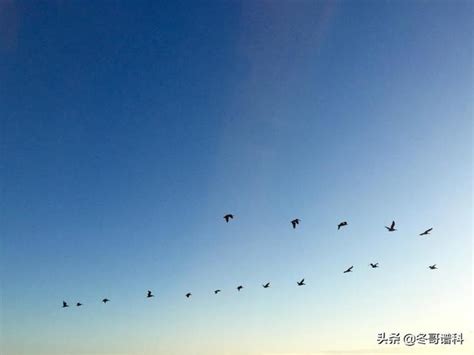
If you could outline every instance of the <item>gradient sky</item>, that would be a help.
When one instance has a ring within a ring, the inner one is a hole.
[[[473,5],[467,1],[247,1],[186,2],[128,1],[1,1],[0,6],[1,231],[0,277],[1,283],[0,352],[5,355],[93,355],[97,354],[172,355],[372,353],[404,352],[403,348],[376,345],[379,332],[464,332],[466,344],[448,349],[467,351],[474,341],[472,293],[472,199]],[[85,303],[83,308],[61,309],[61,301]],[[410,354],[437,349],[446,355],[446,347],[410,348]],[[383,228],[395,218],[399,231],[390,234]],[[297,216],[303,221],[295,231],[288,222]],[[419,232],[434,226],[431,237],[418,237]],[[221,217],[228,212],[236,216],[228,225]],[[158,297],[146,301],[145,292],[150,288]],[[339,232],[336,226],[343,219],[350,224]],[[308,286],[296,288],[296,281],[304,277]],[[368,262],[380,262],[381,268],[372,271]],[[273,286],[266,291],[260,285],[268,280]],[[241,283],[246,287],[239,295],[234,288]],[[105,306],[99,302],[104,296],[112,300]],[[216,287],[224,291],[216,297],[211,293]],[[431,271],[426,266],[437,263],[439,270]],[[188,290],[194,294],[189,301],[183,296]],[[353,274],[341,273],[354,264]]]

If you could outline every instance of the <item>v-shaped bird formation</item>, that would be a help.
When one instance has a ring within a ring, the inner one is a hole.
[[[389,226],[385,226],[388,232],[394,232],[398,230],[395,227],[396,223],[394,220]],[[295,229],[299,225],[301,221],[298,217],[290,221],[293,229]],[[228,223],[235,218],[233,214],[226,214],[223,218],[227,224]],[[337,228],[338,232],[341,228],[348,226],[348,221],[343,221],[337,224]],[[424,236],[431,235],[432,227],[419,234],[419,236]],[[344,270],[342,274],[352,273],[355,265],[351,265],[351,266]],[[369,265],[373,270],[380,267],[378,262],[372,263],[372,261]],[[305,280],[304,278],[299,281],[295,282],[297,286],[306,286]],[[145,297],[147,298],[151,298],[155,297],[151,290],[147,290]],[[261,285],[265,289],[270,288],[271,282],[267,282]],[[240,285],[236,287],[236,291],[240,292],[244,289],[244,285]],[[427,266],[431,270],[436,270],[438,269],[436,264]],[[69,308],[69,304],[64,300],[62,303],[62,308]],[[103,298],[101,301],[102,303],[106,304],[111,301],[107,298]],[[223,291],[220,289],[216,289],[212,292],[217,295]],[[193,293],[189,292],[184,295],[187,299],[191,298],[192,294]],[[79,307],[83,306],[82,302],[77,302],[75,307]]]

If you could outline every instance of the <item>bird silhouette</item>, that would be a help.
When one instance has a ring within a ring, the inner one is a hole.
[[[223,217],[228,224],[229,220],[234,218],[235,217],[231,214],[227,214]]]
[[[77,308],[78,307],[82,306],[82,303],[78,302],[79,303],[76,303]]]
[[[338,224],[338,229],[339,231],[341,227],[346,226],[349,224],[345,221],[344,221]]]
[[[264,288],[269,288],[270,286],[270,282],[267,283],[261,286]]]
[[[304,277],[301,281],[297,282],[297,285],[300,286],[306,285],[304,281],[305,281]]]
[[[222,291],[219,289],[218,289],[214,291],[214,295],[215,293],[216,295]]]
[[[188,299],[192,294],[191,293],[188,293],[185,295]]]
[[[390,227],[385,226],[386,229],[390,232],[392,232],[398,230],[394,228],[395,226],[395,221],[392,221],[392,223]]]
[[[237,288],[237,289],[240,293],[241,289],[245,288],[241,285],[240,284]]]
[[[300,220],[301,219],[295,219],[291,221],[291,223],[293,227],[294,230],[298,224],[299,224]]]
[[[106,298],[105,298],[101,301],[105,304],[108,302],[110,302],[110,300]]]
[[[63,301],[62,303],[62,305],[63,303],[62,308],[66,308],[70,306],[66,303],[68,302]]]
[[[154,297],[154,294],[153,296],[152,291],[148,290],[147,292],[147,296],[145,297],[149,298]]]
[[[346,270],[342,273],[347,273],[352,272],[353,266],[350,267]]]
[[[419,234],[420,236],[429,235],[430,233],[433,229],[434,228],[430,228],[428,229],[423,232]]]
[[[430,269],[433,270],[437,269],[436,264],[429,266]]]
[[[378,264],[380,263],[377,263],[373,264],[375,263],[370,263],[370,266],[373,268],[378,268],[379,267]]]

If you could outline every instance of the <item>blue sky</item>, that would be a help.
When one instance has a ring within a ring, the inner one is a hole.
[[[5,355],[34,354],[315,354],[330,350],[341,353],[375,348],[377,332],[460,332],[472,339],[472,4],[466,1],[218,2],[73,1],[27,2],[8,1],[0,4],[0,116],[2,127],[1,269],[0,348]],[[83,308],[60,309],[62,300],[85,303]],[[383,227],[396,219],[399,231],[389,234]],[[434,226],[432,237],[420,238],[419,232]],[[296,230],[291,229],[290,220],[297,217],[303,221]],[[149,302],[143,297],[149,288],[158,296]],[[236,218],[227,225],[221,217],[232,212]],[[296,288],[296,280],[306,277],[307,287]],[[370,271],[368,262],[379,262],[382,268]],[[336,225],[346,219],[349,226],[338,232]],[[341,274],[350,264],[355,266],[353,274]],[[272,288],[263,291],[261,283],[271,280]],[[435,262],[440,267],[435,273],[426,268]],[[245,284],[245,292],[237,294],[235,286]],[[224,291],[217,297],[211,293],[217,287]],[[112,300],[105,306],[99,303],[105,296]],[[183,296],[188,290],[194,294],[189,301]]]

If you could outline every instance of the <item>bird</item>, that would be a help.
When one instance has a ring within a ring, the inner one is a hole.
[[[433,270],[437,269],[436,264],[429,266],[430,269]]]
[[[76,303],[77,308],[78,307],[82,306],[82,303],[78,302],[79,303]]]
[[[373,264],[375,263],[370,263],[370,266],[373,268],[378,268],[379,267],[378,264],[378,263]]]
[[[342,273],[347,273],[352,272],[353,266],[350,267],[346,270]]]
[[[188,293],[185,295],[188,299],[192,294],[191,293]]]
[[[304,283],[305,279],[303,278],[301,281],[297,282],[297,285],[300,286],[307,285]]]
[[[418,235],[422,236],[425,235],[429,235],[430,233],[433,229],[434,228],[430,228],[428,229]]]
[[[228,224],[229,220],[234,218],[235,217],[231,214],[227,214],[223,217]]]
[[[109,299],[105,298],[101,301],[105,304],[110,301]]]
[[[153,296],[152,291],[148,290],[147,292],[147,296],[145,297],[149,298],[154,297],[154,294]]]
[[[63,301],[62,304],[63,302],[62,308],[66,308],[70,306],[66,303],[68,302]]]
[[[385,226],[386,229],[390,232],[392,232],[398,230],[394,228],[395,226],[395,221],[392,221],[392,223],[390,227]]]
[[[267,283],[261,286],[264,288],[269,288],[270,286],[270,282]]]
[[[291,223],[293,227],[294,230],[296,227],[296,225],[298,225],[300,221],[301,220],[297,218],[297,219],[292,220]]]
[[[338,229],[339,231],[341,227],[346,226],[349,224],[345,221],[344,221],[338,224]]]
[[[241,289],[245,288],[241,285],[240,284],[237,288],[237,289],[240,293]]]
[[[222,291],[219,289],[218,289],[214,291],[214,295],[215,293],[216,295],[220,292]]]

